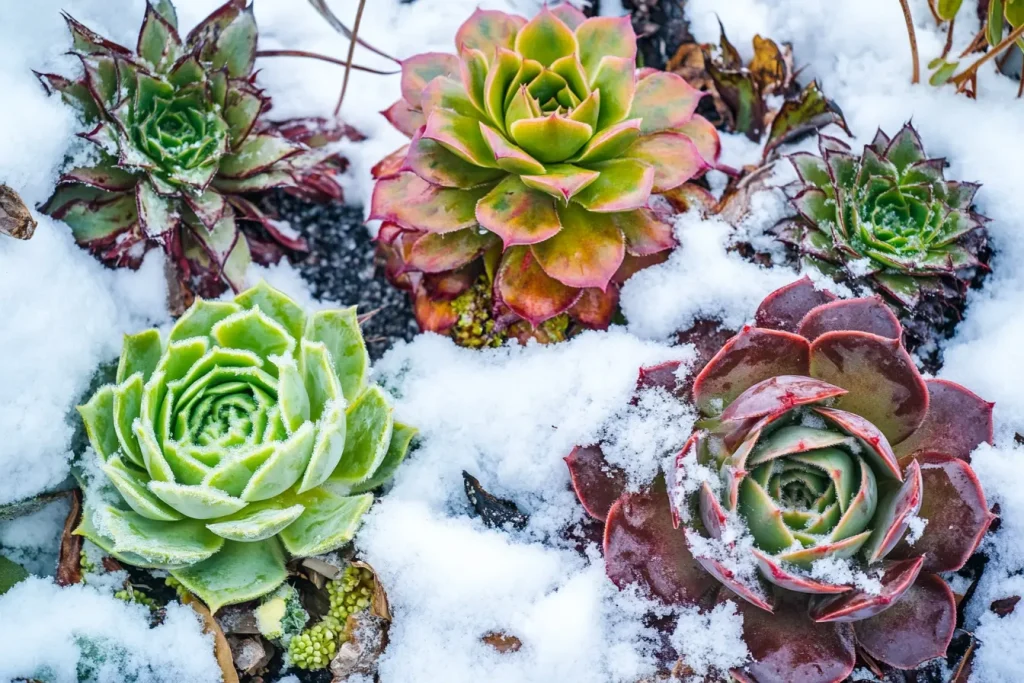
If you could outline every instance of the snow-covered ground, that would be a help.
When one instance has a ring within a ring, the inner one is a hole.
[[[716,315],[735,325],[750,319],[759,297],[796,277],[784,268],[761,269],[726,251],[730,226],[685,215],[676,228],[682,247],[669,261],[634,278],[622,293],[630,328],[585,334],[564,345],[471,352],[431,334],[393,348],[374,370],[398,401],[398,418],[421,429],[421,446],[398,473],[392,492],[373,508],[356,542],[361,553],[381,573],[395,612],[390,645],[380,665],[383,682],[635,681],[653,671],[653,633],[643,624],[644,600],[610,585],[597,547],[584,559],[557,536],[560,528],[581,517],[562,459],[574,444],[610,438],[636,486],[652,478],[659,459],[685,439],[693,417],[656,402],[623,411],[640,365],[690,357],[691,349],[668,345],[670,334],[699,315]],[[980,640],[972,682],[1015,682],[1024,668],[1024,612],[1000,618],[984,610],[993,599],[1024,594],[1024,500],[1024,450],[1014,445],[1014,432],[1024,432],[1024,214],[1020,210],[1024,120],[1014,83],[984,68],[977,102],[934,87],[909,85],[910,54],[897,0],[688,0],[689,13],[698,39],[715,42],[721,18],[732,42],[745,53],[755,33],[792,43],[797,64],[841,105],[860,145],[880,127],[891,132],[912,118],[930,154],[949,159],[947,177],[982,182],[978,209],[992,219],[993,271],[982,291],[972,293],[966,318],[946,347],[942,375],[995,402],[996,444],[976,451],[973,463],[991,503],[1001,505],[1002,527],[984,542],[990,562],[967,623]],[[28,243],[0,237],[0,505],[56,486],[67,476],[74,407],[98,363],[116,356],[122,333],[167,321],[163,264],[155,251],[138,272],[107,270],[75,245],[65,225],[37,215],[40,227]],[[218,681],[207,638],[185,610],[172,610],[165,625],[146,633],[143,609],[117,602],[94,587],[57,588],[45,580],[30,580],[0,598],[0,682],[49,668],[53,680],[71,681],[79,648],[96,641],[116,654],[107,681],[132,671],[139,681]],[[118,43],[134,44],[145,3],[141,0],[7,0],[0,4],[0,176],[32,206],[47,198],[77,123],[57,97],[46,97],[31,72],[73,70],[61,9]],[[476,6],[532,14],[540,0],[370,0],[363,18],[362,37],[397,57],[450,48],[456,28]],[[377,113],[398,97],[398,78],[354,73],[342,115],[370,138],[350,146],[349,200],[366,204],[371,188],[369,167],[404,141]],[[342,80],[339,68],[310,60],[267,58],[257,62],[279,117],[330,114]],[[262,48],[298,48],[344,57],[348,45],[302,0],[255,0]],[[720,610],[708,615],[684,614],[675,641],[695,669],[736,665],[745,657],[735,614]],[[0,552],[40,574],[50,571],[65,509],[58,504],[22,520],[0,524]],[[461,471],[475,475],[492,493],[515,500],[530,517],[529,526],[514,534],[491,530],[468,514]],[[934,26],[925,0],[911,2],[924,64],[940,53],[946,35]],[[769,193],[741,229],[752,235],[775,222],[784,206]],[[284,266],[254,273],[308,301],[299,276]],[[760,149],[737,137],[725,140],[726,164],[754,163]],[[179,0],[180,24],[190,27],[219,4],[214,0]],[[524,647],[502,655],[480,641],[491,630],[516,635]],[[958,52],[978,28],[970,0],[957,18]],[[354,15],[356,0],[334,0],[329,4],[345,19]],[[356,61],[387,69],[389,63],[359,48]]]

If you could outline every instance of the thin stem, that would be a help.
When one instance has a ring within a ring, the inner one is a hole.
[[[985,41],[986,27],[982,25],[982,28],[977,32],[972,40],[966,48],[960,53],[959,57],[962,58],[970,53],[978,50]]]
[[[256,57],[298,57],[315,59],[357,70],[380,75],[392,75],[400,72],[397,71],[385,71],[367,67],[347,61],[315,53],[302,50],[283,50],[260,50],[256,52]]]
[[[900,4],[903,12],[907,27],[910,42],[912,57],[912,84],[916,84],[920,82],[920,63],[915,30],[912,15],[908,4],[908,0],[900,0]]]
[[[1018,90],[1017,97],[1019,100],[1024,94],[1024,68],[1022,68]]]
[[[1024,34],[1024,24],[1020,25],[995,46],[970,65],[962,72],[951,79],[951,82],[957,85],[959,91],[962,85],[971,75],[976,73],[980,67],[993,58],[1013,43]]]
[[[352,32],[347,60],[347,64],[341,91],[334,112],[334,116],[337,117],[339,113],[347,91],[354,55],[355,48],[357,43],[358,34],[366,0],[360,0]]]
[[[343,35],[347,38],[356,40],[361,46],[373,52],[378,55],[396,63],[400,65],[401,61],[377,48],[360,38],[354,37],[352,31],[347,28],[328,7],[325,0],[310,0],[310,3],[316,10],[335,30]]]
[[[955,23],[955,17],[950,21],[945,45],[941,55],[942,59],[946,58],[952,48]]]
[[[928,0],[928,6],[936,23],[941,25],[943,22],[942,18],[939,16],[936,4],[936,0]]]

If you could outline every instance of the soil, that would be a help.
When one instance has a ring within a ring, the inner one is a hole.
[[[363,333],[371,356],[375,361],[398,340],[411,340],[418,330],[407,294],[392,287],[384,278],[383,269],[375,258],[375,247],[364,225],[362,208],[333,203],[322,204],[308,202],[277,191],[264,200],[266,207],[274,211],[305,237],[311,251],[293,263],[316,298],[345,305],[357,305],[360,314],[375,313],[363,323]]]

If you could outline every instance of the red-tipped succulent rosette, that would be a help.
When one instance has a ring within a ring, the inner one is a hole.
[[[770,294],[760,305],[755,320],[726,342],[690,381],[678,382],[675,362],[641,370],[638,390],[656,385],[695,405],[702,418],[675,461],[674,469],[641,493],[626,491],[624,474],[606,462],[599,445],[576,448],[567,459],[575,491],[589,515],[605,521],[604,548],[608,576],[620,587],[636,582],[666,603],[708,607],[726,599],[737,604],[752,661],[731,673],[741,681],[839,682],[853,669],[856,647],[889,666],[908,670],[945,653],[957,620],[953,593],[938,573],[959,570],[975,550],[993,518],[969,461],[973,449],[992,437],[992,405],[952,381],[922,378],[901,342],[902,327],[878,298],[839,300],[804,278]]]
[[[438,331],[453,324],[453,313],[445,305],[485,276],[497,307],[535,326],[567,312],[584,325],[606,327],[617,302],[617,282],[674,246],[671,226],[655,197],[675,189],[716,164],[720,142],[713,126],[694,112],[702,94],[676,74],[636,67],[636,38],[628,18],[589,18],[567,3],[541,10],[534,19],[479,9],[457,31],[454,53],[419,54],[402,61],[402,98],[383,114],[412,141],[377,165],[370,217],[384,221],[379,241],[390,262],[390,279],[414,292],[418,319],[422,328]]]

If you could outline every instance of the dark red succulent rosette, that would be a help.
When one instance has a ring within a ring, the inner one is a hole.
[[[657,386],[694,405],[702,418],[675,461],[674,469],[643,492],[627,492],[624,473],[607,463],[599,446],[577,447],[566,459],[576,493],[589,516],[605,521],[604,550],[608,576],[619,587],[636,582],[665,604],[709,606],[731,600],[743,617],[743,632],[752,660],[731,674],[740,681],[820,683],[843,680],[854,668],[856,648],[894,668],[909,669],[945,654],[957,622],[953,592],[938,573],[960,569],[976,549],[993,518],[969,462],[973,449],[992,438],[992,405],[954,382],[922,378],[901,342],[902,326],[879,298],[839,300],[804,278],[770,294],[760,305],[754,322],[729,339],[689,382],[677,380],[678,362],[641,369],[637,390]],[[810,572],[813,561],[831,558],[850,561],[845,568],[860,573],[861,581],[849,583],[837,572]],[[906,538],[911,525],[917,526],[913,543]]]

